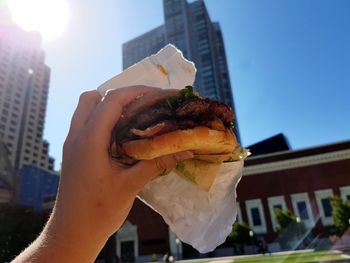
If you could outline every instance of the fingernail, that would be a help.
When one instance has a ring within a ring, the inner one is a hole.
[[[175,157],[178,162],[179,162],[189,159],[193,158],[193,156],[194,156],[192,152],[188,151],[183,151],[185,152],[180,152],[175,154]]]

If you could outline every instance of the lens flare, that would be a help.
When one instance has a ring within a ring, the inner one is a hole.
[[[54,39],[62,35],[68,24],[69,16],[69,8],[68,3],[64,0],[8,0],[8,3],[11,14],[11,17],[14,22],[23,29],[27,31],[36,31],[40,32],[44,40],[45,41],[49,41]]]

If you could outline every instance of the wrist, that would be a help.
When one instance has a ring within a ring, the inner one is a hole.
[[[93,262],[108,239],[108,236],[94,232],[94,229],[89,228],[78,222],[70,222],[67,220],[60,218],[54,210],[49,220],[42,233],[45,240],[45,247],[54,247],[58,253],[58,258],[62,258],[56,262]]]

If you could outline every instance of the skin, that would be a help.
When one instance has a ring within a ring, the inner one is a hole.
[[[63,158],[59,190],[53,211],[41,234],[31,245],[12,261],[13,263],[28,262],[93,262],[109,237],[119,229],[125,220],[138,193],[146,183],[164,172],[170,170],[179,162],[193,157],[192,152],[181,152],[148,161],[141,161],[130,168],[122,167],[109,158],[108,149],[112,129],[119,119],[122,113],[123,107],[129,103],[136,97],[155,90],[155,88],[136,86],[111,91],[102,99],[97,91],[90,91],[83,93],[80,97],[79,102],[71,121],[71,126],[63,147]]]

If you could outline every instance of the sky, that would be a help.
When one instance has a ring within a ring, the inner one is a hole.
[[[243,145],[247,146],[280,133],[285,134],[292,148],[299,149],[342,141],[350,139],[350,2],[349,0],[205,0],[211,20],[220,22],[224,38],[236,113]],[[50,154],[56,158],[56,170],[60,166],[62,145],[68,130],[71,116],[76,106],[80,93],[96,88],[106,80],[121,72],[122,68],[122,55],[121,44],[164,23],[162,0],[77,0],[69,2],[71,17],[65,33],[59,38],[43,45],[46,55],[46,61],[52,70],[44,136],[50,143]]]

